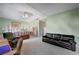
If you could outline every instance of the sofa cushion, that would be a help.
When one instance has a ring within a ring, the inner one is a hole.
[[[60,40],[61,39],[61,35],[59,34],[53,34],[53,38],[57,40]]]
[[[50,38],[53,38],[53,34],[49,33],[46,33],[46,36]]]
[[[65,39],[69,39],[74,40],[74,36],[72,35],[62,35],[62,39],[67,40]]]
[[[74,36],[72,35],[62,35],[61,37],[61,41],[69,42],[70,40],[74,40]]]
[[[8,45],[4,45],[6,46],[1,46],[0,49],[0,55],[4,54],[10,51],[11,51],[11,47]]]

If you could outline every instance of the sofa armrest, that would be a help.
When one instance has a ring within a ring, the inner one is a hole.
[[[73,40],[69,40],[69,41],[72,45],[74,43],[75,44],[77,43]]]
[[[17,47],[16,48],[16,53],[15,51],[14,55],[20,55],[21,54],[21,50],[23,42],[23,38],[19,38],[21,39],[18,39]]]
[[[9,52],[4,55],[20,55],[21,53],[21,51],[23,40],[21,37],[20,39],[18,39],[17,47]]]

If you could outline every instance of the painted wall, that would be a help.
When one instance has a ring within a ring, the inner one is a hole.
[[[4,30],[2,30],[2,28],[8,25],[11,25],[11,23],[17,21],[18,22],[17,20],[13,20],[4,18],[0,18],[0,33],[4,32]],[[22,29],[25,29],[29,27],[27,25],[29,24],[26,22],[22,21],[18,21],[21,22],[21,25]]]
[[[76,38],[77,45],[79,45],[79,9],[78,8],[73,10],[63,12],[58,14],[52,15],[47,17],[47,30],[45,31],[52,33],[57,33],[68,34],[75,35],[75,40]]]
[[[0,33],[4,32],[2,31],[2,27],[4,27],[4,26],[9,24],[12,20],[7,19],[3,18],[0,18]]]

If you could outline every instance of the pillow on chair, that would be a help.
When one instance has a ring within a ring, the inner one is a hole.
[[[0,49],[0,55],[4,54],[10,51],[11,51],[11,47],[8,45],[4,45],[6,46],[1,46]]]

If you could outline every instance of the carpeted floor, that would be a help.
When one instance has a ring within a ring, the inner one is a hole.
[[[53,45],[43,42],[42,43],[42,38],[40,37],[41,38],[37,37],[39,38],[33,38],[28,40],[24,40],[23,43],[22,50],[21,54],[24,55],[79,55],[79,50],[78,47],[76,52],[75,52],[68,50],[64,48],[63,48]]]

